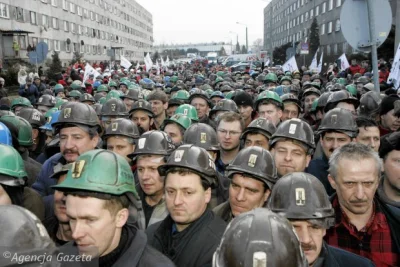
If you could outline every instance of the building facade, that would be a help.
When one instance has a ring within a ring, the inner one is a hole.
[[[315,17],[319,26],[320,40],[320,51],[328,56],[333,55],[339,55],[343,53],[350,53],[357,52],[345,40],[341,31],[340,14],[344,0],[272,0],[264,10],[264,48],[271,53],[275,48],[290,42],[305,42],[308,37],[311,24]],[[392,7],[393,23],[395,23],[395,15],[397,0],[389,0]]]
[[[152,15],[134,0],[0,0],[0,58],[4,60],[15,58],[28,59],[28,51],[35,48],[39,42],[46,42],[49,48],[48,59],[54,51],[59,52],[59,56],[64,65],[73,58],[74,52],[79,52],[87,62],[96,62],[114,60],[119,60],[121,54],[129,60],[143,60],[143,55],[152,50],[153,42],[153,24]]]
[[[164,45],[160,45],[154,46],[153,52],[157,52],[156,51],[161,54],[164,55],[166,50],[183,50],[187,51],[189,49],[197,49],[200,56],[206,56],[208,52],[215,52],[219,53],[220,52],[222,47],[224,48],[226,55],[231,55],[234,48],[233,45],[234,44],[221,42],[222,43],[208,43],[188,44],[184,44]]]

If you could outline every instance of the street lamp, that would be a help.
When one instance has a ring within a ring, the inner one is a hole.
[[[236,22],[237,24],[242,25],[246,27],[246,50],[248,53],[248,26],[245,24],[238,22]]]

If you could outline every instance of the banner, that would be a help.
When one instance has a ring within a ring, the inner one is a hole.
[[[395,89],[399,89],[400,85],[400,43],[396,52],[394,60],[392,66],[390,74],[388,78],[388,83],[392,83]]]
[[[120,57],[121,59],[121,63],[119,64],[125,68],[125,69],[129,69],[132,65],[125,57],[121,55]]]
[[[321,54],[320,61],[318,65],[318,70],[320,74],[322,71],[323,56],[323,51]]]
[[[310,66],[309,67],[310,70],[314,70],[318,68],[317,55],[318,52],[316,52],[313,58]]]
[[[95,78],[101,74],[93,68],[89,63],[86,63],[84,75],[83,81],[83,85],[85,82],[89,77],[89,75],[93,74]]]
[[[292,72],[298,70],[297,62],[296,61],[295,56],[292,56],[282,67],[283,71],[288,71]]]
[[[345,54],[343,53],[339,58],[341,62],[340,70],[342,71],[345,70],[350,67],[350,65]]]

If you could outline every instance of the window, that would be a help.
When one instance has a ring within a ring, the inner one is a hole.
[[[80,53],[84,53],[85,51],[85,46],[84,45],[80,45]]]
[[[336,7],[340,7],[342,3],[342,0],[336,0]]]
[[[25,35],[22,35],[18,36],[18,41],[20,48],[21,49],[25,49],[27,48],[26,43],[26,37]]]
[[[305,21],[308,21],[309,16],[309,12],[306,12],[305,15]]]
[[[321,14],[324,14],[326,11],[326,3],[325,1],[322,5],[322,9]]]
[[[98,46],[94,45],[92,47],[92,53],[95,55],[97,52],[97,47]]]
[[[324,35],[325,33],[325,24],[322,24],[321,27],[321,33],[319,34]]]
[[[94,12],[92,11],[90,11],[90,19],[93,20],[94,20]]]
[[[69,30],[69,23],[66,21],[64,21],[64,31],[68,32]]]
[[[304,15],[302,14],[300,18],[300,23],[303,23],[304,21]]]
[[[331,55],[331,46],[329,45],[326,46],[327,54],[327,55]]]
[[[77,14],[80,16],[82,16],[82,8],[79,6],[77,6]]]
[[[32,37],[32,43],[34,47],[36,47],[38,43],[38,38],[36,37]]]
[[[88,10],[84,8],[83,11],[84,16],[85,18],[89,18],[89,11]]]
[[[312,19],[314,15],[314,11],[312,8],[310,11],[310,19]]]
[[[46,27],[49,27],[49,25],[48,22],[49,24],[48,17],[47,15],[42,15],[42,25]]]
[[[71,13],[75,13],[75,4],[71,2],[70,3],[70,11]]]
[[[340,31],[341,27],[340,19],[337,19],[336,22],[335,27],[335,31]]]
[[[99,16],[96,12],[95,17],[95,19],[98,23],[99,21]]]
[[[328,24],[328,34],[332,33],[333,24],[331,20]]]
[[[328,9],[328,10],[332,10],[333,8],[333,0],[329,0]]]
[[[48,40],[48,44],[47,42],[48,46],[48,50],[51,51],[52,47],[52,42],[53,44],[52,40]],[[47,39],[46,38],[46,40],[47,40]]]
[[[78,34],[81,35],[82,35],[82,26],[80,25],[78,25]]]
[[[319,6],[317,6],[315,10],[315,16],[317,17],[319,14]]]
[[[56,51],[60,51],[60,41],[56,40],[54,40],[54,50]]]
[[[24,10],[22,8],[18,7],[16,7],[16,20],[19,21],[24,21]]]
[[[70,31],[73,33],[75,33],[75,23],[71,22],[70,25]]]
[[[335,54],[338,54],[338,44],[334,44],[334,45],[333,51],[334,49],[333,53]]]
[[[8,5],[4,4],[5,3],[0,3],[0,17],[5,18],[9,18],[9,10]]]
[[[72,48],[72,52],[74,52],[75,53],[78,49],[77,45],[79,45],[77,43],[73,43]]]
[[[51,5],[57,7],[57,1],[59,0],[51,0]]]
[[[58,29],[59,28],[58,23],[58,19],[54,17],[52,19],[52,26],[54,29]]]
[[[62,6],[64,10],[68,10],[68,2],[66,0],[62,0]]]
[[[66,52],[69,52],[67,53],[71,52],[71,44],[69,44],[66,42],[65,41]]]
[[[37,24],[36,19],[36,12],[34,12],[30,11],[30,23],[36,25]]]

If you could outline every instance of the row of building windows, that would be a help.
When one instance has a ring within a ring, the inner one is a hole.
[[[313,5],[315,0],[309,0],[311,1],[305,0],[297,0],[292,4],[284,10],[286,16],[287,15],[299,8],[303,6],[309,2]],[[342,4],[342,0],[328,0],[327,2],[323,2],[322,5],[323,12],[324,12],[326,11],[326,7],[328,7],[328,10],[332,10],[334,7],[334,3],[336,3],[336,7],[340,7]],[[273,12],[278,10],[287,2],[291,0],[279,0],[273,7],[272,5],[272,10]]]

